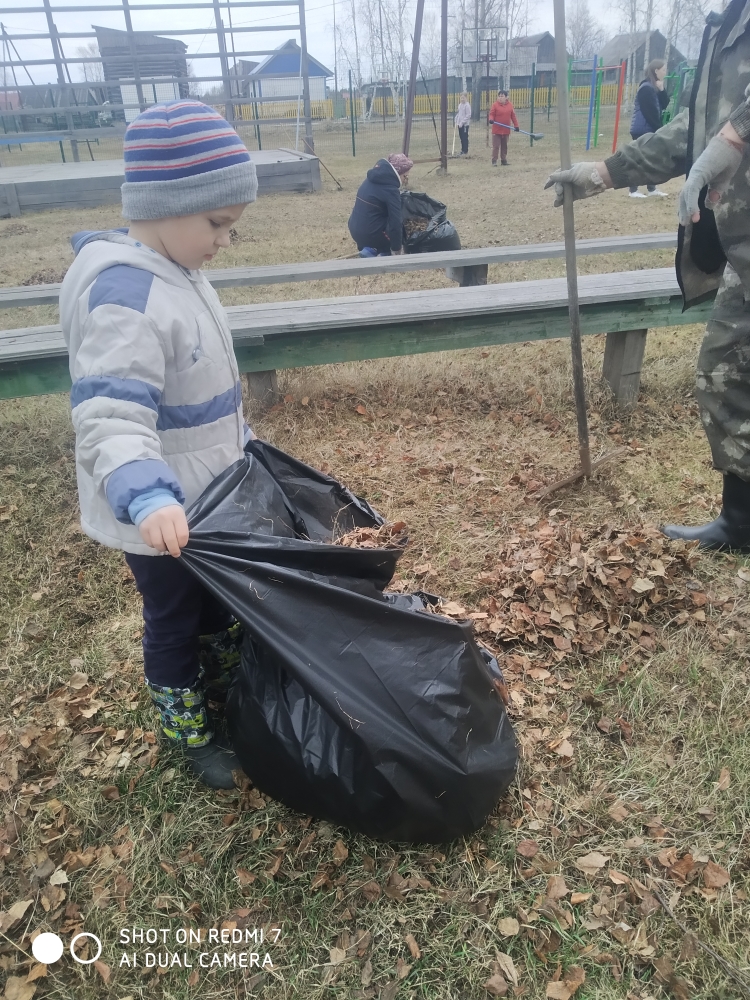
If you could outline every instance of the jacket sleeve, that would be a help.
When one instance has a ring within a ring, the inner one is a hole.
[[[513,124],[516,128],[520,127],[513,107],[511,104],[511,119]]]
[[[165,352],[161,337],[143,310],[110,303],[96,306],[82,321],[81,342],[71,366],[73,384],[71,390],[72,419],[77,440],[77,461],[93,479],[96,490],[104,492],[118,520],[127,524],[133,523],[128,507],[137,497],[156,490],[170,493],[182,504],[185,495],[174,474],[163,458],[160,439],[157,432],[158,410],[165,382]]]
[[[750,84],[745,91],[745,100],[736,108],[731,113],[729,120],[735,129],[740,138],[746,143],[750,142]]]
[[[658,95],[659,93],[656,88],[649,85],[643,85],[639,90],[638,95],[640,108],[644,118],[653,131],[656,132],[661,126],[661,110]]]
[[[388,212],[387,232],[391,243],[391,249],[394,253],[400,251],[402,247],[402,229],[403,223],[401,201],[400,189],[388,189],[387,199],[386,204]]]
[[[662,183],[674,177],[684,175],[686,163],[688,124],[688,111],[684,110],[656,132],[642,136],[621,148],[615,154],[604,161],[616,189],[633,185]]]

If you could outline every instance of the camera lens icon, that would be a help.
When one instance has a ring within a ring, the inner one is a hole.
[[[98,936],[88,932],[81,932],[72,938],[69,948],[71,956],[77,963],[86,965],[95,963],[102,953],[102,943]],[[32,954],[39,963],[46,965],[54,964],[62,957],[64,946],[62,939],[56,933],[46,932],[37,936],[32,943]],[[79,940],[89,938],[96,944],[96,953],[92,958],[82,959],[75,953],[75,947]]]

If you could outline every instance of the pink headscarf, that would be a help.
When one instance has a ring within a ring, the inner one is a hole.
[[[388,156],[388,161],[393,167],[399,175],[405,175],[413,166],[413,161],[403,153],[395,153]]]

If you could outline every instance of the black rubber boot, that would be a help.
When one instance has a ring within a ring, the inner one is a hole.
[[[702,526],[688,526],[668,525],[662,526],[660,530],[669,538],[690,541],[698,541],[701,548],[716,550],[731,550],[739,552],[750,552],[750,483],[731,473],[725,473],[723,483],[722,511],[715,520]]]
[[[232,772],[241,769],[239,760],[221,736],[217,735],[211,742],[202,747],[183,746],[182,750],[188,767],[201,782],[213,789],[231,789],[236,787]]]

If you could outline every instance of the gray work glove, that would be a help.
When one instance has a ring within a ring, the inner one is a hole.
[[[721,135],[717,135],[712,138],[703,152],[693,164],[679,198],[678,216],[680,224],[685,226],[692,221],[696,222],[700,219],[699,194],[707,184],[709,189],[705,201],[705,207],[712,211],[728,188],[742,161],[743,153],[737,146]]]
[[[555,196],[554,207],[560,207],[563,203],[564,183],[572,186],[574,200],[580,200],[600,194],[606,190],[606,186],[597,169],[595,163],[589,162],[576,162],[569,170],[558,169],[550,175],[545,185],[545,190],[555,185]]]

